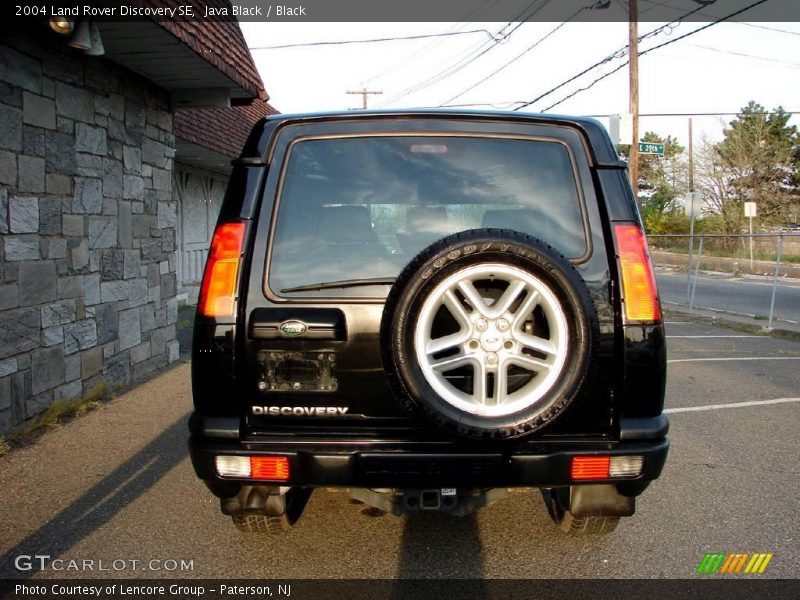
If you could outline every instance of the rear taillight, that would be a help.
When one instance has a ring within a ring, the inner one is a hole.
[[[593,480],[623,478],[635,478],[641,474],[644,462],[644,457],[639,455],[623,456],[595,455],[573,456],[571,467],[571,480]]]
[[[229,477],[245,479],[276,481],[288,481],[290,474],[289,457],[280,455],[266,456],[235,456],[221,455],[215,457],[215,467],[218,474],[222,477]]]
[[[290,470],[288,458],[285,456],[266,456],[262,457],[250,457],[251,469],[251,478],[261,480],[285,481],[289,479]]]
[[[572,461],[571,476],[572,480],[584,480],[607,479],[609,475],[610,461],[610,456],[582,456],[574,457]]]
[[[199,310],[201,314],[211,317],[226,317],[233,316],[238,274],[245,228],[245,223],[222,223],[215,230],[211,245],[201,288],[199,302]]]
[[[243,456],[233,456],[221,455],[215,457],[215,467],[217,472],[220,476],[227,477],[249,478],[251,473],[250,461],[249,457]]]
[[[622,278],[622,291],[624,306],[625,322],[649,321],[649,322],[661,320],[661,315],[654,273],[649,257],[646,241],[642,230],[637,224],[625,224],[615,226],[615,233],[619,255]]]

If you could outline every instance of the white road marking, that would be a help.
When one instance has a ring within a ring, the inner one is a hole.
[[[686,412],[694,412],[703,411],[757,406],[800,402],[800,398],[781,398],[775,399],[756,401],[748,401],[735,403],[717,404],[701,406],[684,407],[665,409],[663,412],[668,414]]]
[[[693,339],[716,338],[760,338],[766,336],[756,335],[676,335],[669,335],[665,337],[668,339]]]
[[[779,357],[726,357],[704,358],[672,359],[667,361],[667,363],[703,362],[739,361],[771,360],[800,360],[800,356],[792,357],[781,356]]]

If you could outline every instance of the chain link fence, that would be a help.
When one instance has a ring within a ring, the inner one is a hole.
[[[776,323],[793,328],[800,327],[800,233],[724,234],[678,234],[648,235],[648,242],[655,267],[662,302],[667,306],[676,305],[689,311],[704,310],[746,316],[762,322],[770,330]]]

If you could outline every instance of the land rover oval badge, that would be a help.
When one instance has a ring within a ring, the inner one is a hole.
[[[307,329],[306,325],[300,321],[290,320],[291,321],[286,321],[280,324],[279,329],[282,336],[287,337],[296,337],[305,333]]]

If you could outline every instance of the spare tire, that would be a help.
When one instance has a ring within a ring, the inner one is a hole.
[[[534,431],[553,421],[574,399],[596,361],[598,332],[597,319],[590,294],[582,278],[568,260],[541,240],[507,229],[478,229],[451,235],[426,248],[403,269],[388,296],[381,324],[382,363],[398,400],[448,430],[470,438],[497,439],[515,438]]]

